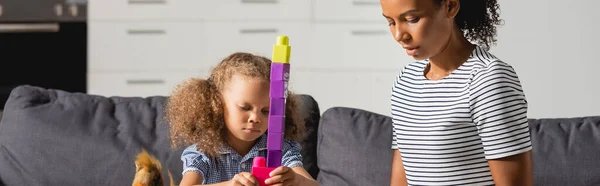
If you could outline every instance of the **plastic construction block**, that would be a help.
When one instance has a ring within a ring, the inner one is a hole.
[[[269,106],[270,111],[270,115],[279,115],[283,116],[285,115],[286,99],[284,98],[270,98],[270,108]]]
[[[267,155],[267,167],[276,168],[280,166],[281,166],[282,156],[282,151],[280,150],[268,150]]]
[[[270,86],[270,97],[273,98],[286,98],[287,96],[287,82],[285,81],[271,81]]]
[[[268,122],[269,120],[268,126],[268,130],[269,134],[272,133],[284,133],[285,131],[285,116],[281,115],[269,115]]]
[[[264,157],[263,157],[258,156],[253,159],[253,164],[251,172],[254,177],[256,178],[259,183],[260,186],[268,186],[265,184],[265,180],[269,178],[269,173],[273,171],[273,170],[278,167],[266,167],[266,161]]]
[[[269,131],[268,135],[267,136],[267,150],[282,150],[282,146],[284,137],[284,133],[280,133]]]
[[[272,63],[271,66],[271,73],[270,77],[271,81],[289,81],[290,77],[290,64],[276,63]]]
[[[273,46],[272,61],[274,63],[289,63],[291,48],[288,44],[289,44],[289,40],[287,36],[279,36],[277,39],[277,43]]]

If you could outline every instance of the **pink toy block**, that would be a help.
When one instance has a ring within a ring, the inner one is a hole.
[[[267,150],[282,150],[282,146],[284,137],[284,133],[277,133],[270,131],[269,132],[267,136]]]
[[[278,81],[272,80],[270,83],[270,97],[273,98],[286,98],[287,96],[286,92],[287,88],[287,82],[285,81]]]
[[[284,116],[285,114],[286,99],[284,98],[270,98],[270,110],[272,110],[268,113],[271,115],[279,115]]]
[[[290,64],[276,63],[272,63],[271,66],[271,78],[270,76],[271,81],[289,81],[290,75]]]
[[[273,170],[278,167],[266,167],[265,163],[266,161],[264,157],[262,157],[258,156],[253,159],[253,164],[251,172],[255,177],[259,183],[259,186],[268,186],[265,184],[265,180],[269,178],[270,178],[269,173],[273,171]]]
[[[276,168],[280,166],[281,166],[282,158],[282,151],[280,150],[268,150],[267,155],[267,167]]]
[[[284,133],[285,131],[285,116],[279,115],[269,115],[268,121],[269,120],[268,132],[271,133]]]

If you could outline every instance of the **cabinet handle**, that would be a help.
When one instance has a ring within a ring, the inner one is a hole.
[[[351,35],[357,36],[370,35],[384,35],[388,33],[386,31],[378,30],[353,30],[355,31],[351,31]]]
[[[147,85],[160,84],[164,84],[165,82],[164,80],[156,79],[140,79],[136,80],[128,80],[125,82],[129,85]]]
[[[25,23],[21,24],[17,23],[8,23],[6,24],[0,23],[0,33],[16,33],[37,32],[58,32],[59,30],[59,24],[57,23]]]
[[[276,0],[241,0],[241,3],[244,4],[276,4],[279,2]]]
[[[166,4],[166,0],[128,0],[128,4]]]
[[[274,29],[241,29],[240,32],[242,34],[256,34],[273,33],[277,33],[278,31],[279,30],[272,28]]]
[[[166,32],[165,30],[155,29],[131,29],[126,32],[130,35],[162,35],[166,34]]]
[[[355,0],[351,3],[355,6],[370,6],[379,5],[381,4],[377,1],[360,0]]]

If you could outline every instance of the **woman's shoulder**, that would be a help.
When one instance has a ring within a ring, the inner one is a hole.
[[[423,71],[427,65],[428,64],[428,60],[423,60],[419,61],[414,61],[404,65],[403,67],[402,65],[400,72],[398,73],[398,77],[401,77],[407,75],[408,75],[412,74],[407,72],[411,71],[409,72],[419,73]]]
[[[505,68],[513,69],[512,65],[500,59],[490,52],[486,50],[481,47],[477,46],[469,58],[466,64],[466,66],[471,67],[473,72],[478,73],[491,71],[496,72],[500,67],[500,69]]]

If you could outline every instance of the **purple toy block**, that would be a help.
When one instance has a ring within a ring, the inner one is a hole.
[[[269,119],[268,128],[268,132],[271,133],[284,133],[285,131],[285,116],[281,115],[269,115],[268,121]]]
[[[267,150],[282,150],[282,146],[284,137],[284,133],[280,133],[274,132],[269,131],[267,137]]]
[[[270,98],[270,115],[279,115],[284,116],[285,114],[286,99],[284,98]]]
[[[289,81],[290,76],[290,64],[276,63],[271,63],[271,80],[280,81]]]
[[[280,150],[270,150],[268,151],[267,152],[267,167],[270,167],[275,168],[281,166],[282,158],[282,151]]]
[[[273,98],[286,98],[287,96],[287,82],[285,81],[278,81],[272,80],[270,84],[270,97]]]

